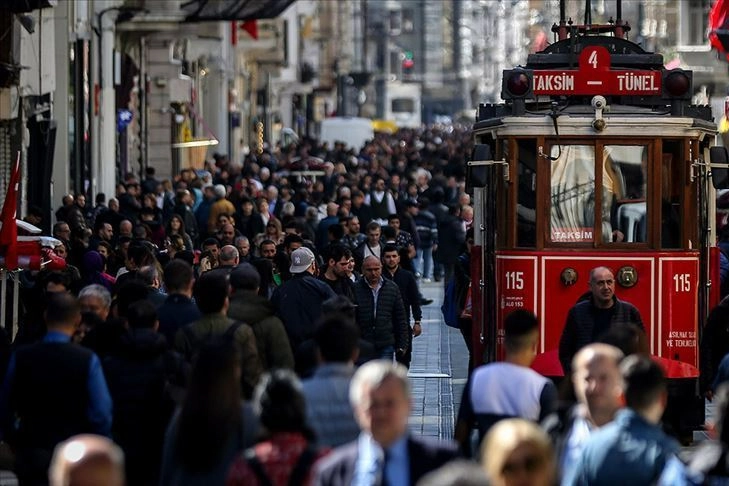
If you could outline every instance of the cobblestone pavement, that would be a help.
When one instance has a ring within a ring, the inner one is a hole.
[[[412,386],[413,409],[410,420],[410,428],[413,433],[426,436],[445,438],[453,438],[454,425],[463,389],[467,378],[468,352],[459,330],[444,325],[440,308],[443,296],[443,282],[421,284],[421,291],[426,298],[433,299],[433,303],[423,308],[423,333],[413,341],[413,355],[409,375]]]

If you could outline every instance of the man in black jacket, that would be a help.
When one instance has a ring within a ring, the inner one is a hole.
[[[405,366],[409,368],[412,356],[412,338],[420,335],[422,331],[421,323],[422,317],[422,313],[420,305],[420,297],[416,281],[412,272],[405,270],[400,267],[400,256],[397,246],[392,244],[386,244],[383,250],[383,262],[385,267],[384,276],[385,278],[394,282],[399,288],[403,303],[405,312],[406,322],[408,326],[408,346],[406,351],[402,356],[398,356],[397,361]],[[414,322],[412,329],[410,326],[411,309]]]
[[[271,300],[286,329],[289,340],[296,359],[296,353],[300,345],[308,339],[313,339],[316,323],[320,316],[322,303],[326,300],[336,295],[327,284],[316,279],[317,268],[315,256],[309,248],[302,247],[292,252],[290,270],[292,278],[276,289],[273,294]]]
[[[595,342],[612,327],[628,324],[634,324],[644,331],[644,326],[638,309],[630,303],[618,300],[615,296],[615,279],[611,270],[602,266],[591,269],[589,282],[591,295],[589,299],[579,302],[569,311],[559,345],[559,358],[566,376],[570,373],[571,362],[577,351],[588,344]]]
[[[103,363],[105,374],[114,405],[112,436],[125,452],[125,467],[129,484],[148,485],[157,484],[165,432],[174,410],[176,398],[181,398],[187,372],[186,364],[180,355],[168,349],[167,339],[157,332],[158,323],[156,311],[152,303],[144,299],[130,305],[127,313],[129,332],[122,337],[118,353],[106,358]]]
[[[356,317],[363,339],[373,343],[376,349],[376,354],[383,359],[392,359],[394,353],[399,357],[403,357],[408,349],[409,326],[406,320],[403,302],[398,286],[390,280],[382,279],[382,265],[379,259],[373,256],[367,256],[362,266],[364,276],[355,284],[354,289],[355,300],[357,305]]]

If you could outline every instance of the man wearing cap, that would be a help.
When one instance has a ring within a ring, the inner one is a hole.
[[[336,295],[329,286],[316,278],[317,268],[315,256],[309,248],[303,247],[292,251],[290,271],[293,277],[276,289],[273,294],[271,300],[286,329],[294,355],[301,344],[306,340],[313,338],[317,320],[320,318],[322,302]]]

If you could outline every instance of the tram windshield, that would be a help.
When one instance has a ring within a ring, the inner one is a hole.
[[[606,145],[600,147],[601,155],[596,165],[595,147],[591,145],[556,145],[551,147],[551,196],[550,239],[556,243],[594,243],[596,236],[595,218],[596,190],[596,172],[601,170],[601,207],[597,217],[601,225],[602,243],[616,242],[633,243],[646,242],[647,226],[646,215],[647,147],[640,145]]]

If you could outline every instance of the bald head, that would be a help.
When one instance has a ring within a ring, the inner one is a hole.
[[[86,434],[75,436],[59,444],[55,449],[49,472],[50,486],[91,486],[103,484],[109,486],[124,486],[124,458],[122,450],[110,440],[101,436]]]
[[[231,245],[226,245],[221,248],[219,255],[219,261],[221,265],[226,265],[230,266],[238,264],[239,253],[236,247]]]
[[[611,421],[618,410],[622,405],[621,399],[623,391],[622,380],[619,369],[619,364],[623,357],[623,353],[616,347],[601,343],[594,343],[583,348],[576,354],[572,364],[573,373],[572,378],[576,397],[578,402],[586,406],[590,418],[596,425],[601,426]]]

